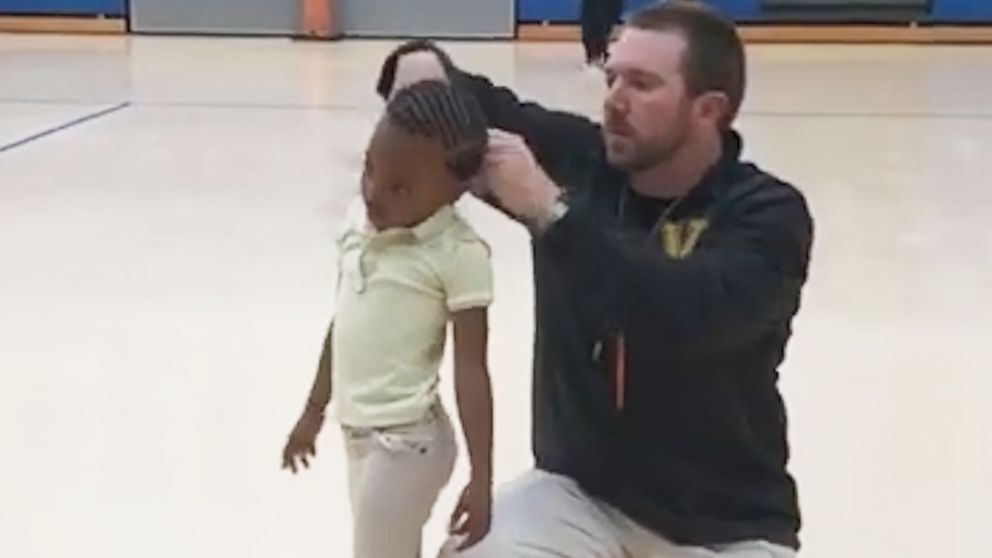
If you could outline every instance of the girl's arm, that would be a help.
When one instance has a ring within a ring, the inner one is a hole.
[[[459,415],[466,439],[471,466],[471,483],[487,487],[491,481],[492,471],[492,394],[487,362],[487,310],[483,308],[474,308],[454,313],[452,318],[455,344],[454,352],[455,386]]]
[[[481,541],[489,531],[491,520],[492,452],[492,396],[486,356],[487,352],[487,311],[484,307],[469,309],[453,313],[455,345],[455,386],[459,413],[467,444],[471,467],[470,482],[463,492],[452,518],[452,532],[465,536],[459,551]]]

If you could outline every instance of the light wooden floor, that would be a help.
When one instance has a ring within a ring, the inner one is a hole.
[[[328,430],[315,470],[295,479],[278,470],[279,447],[303,400],[332,304],[333,233],[347,200],[355,193],[361,152],[381,105],[371,94],[376,69],[390,42],[294,43],[282,40],[64,37],[0,36],[0,146],[8,146],[107,109],[117,110],[0,152],[0,554],[9,558],[342,557],[348,553],[348,520],[340,439]],[[812,275],[782,378],[806,525],[803,536],[807,558],[985,558],[988,554],[992,416],[992,196],[992,48],[762,46],[751,48],[751,88],[741,124],[749,156],[799,185],[808,195],[818,225]],[[497,400],[497,477],[507,479],[529,466],[530,265],[525,233],[471,201],[464,209],[494,246],[498,299],[493,310],[492,361]],[[580,69],[580,49],[574,44],[457,43],[450,46],[456,60],[549,105],[597,114],[601,79]],[[427,542],[437,544],[455,485],[441,503]]]

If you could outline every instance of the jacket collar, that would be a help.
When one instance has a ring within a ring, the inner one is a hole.
[[[729,130],[722,135],[722,151],[719,160],[706,171],[698,183],[687,193],[682,201],[673,213],[673,217],[693,212],[708,205],[734,183],[734,175],[739,164],[743,146],[743,141],[739,133],[733,130]]]

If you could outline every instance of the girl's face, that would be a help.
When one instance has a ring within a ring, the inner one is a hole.
[[[428,218],[444,205],[453,202],[457,196],[457,182],[445,166],[443,149],[439,141],[405,132],[392,124],[384,117],[375,130],[366,154],[362,185],[362,193],[366,204],[369,222],[378,230],[397,228],[409,228]]]

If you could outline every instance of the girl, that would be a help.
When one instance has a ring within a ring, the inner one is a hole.
[[[488,145],[485,116],[471,96],[441,81],[422,81],[401,90],[390,99],[367,150],[362,186],[363,202],[351,213],[339,243],[339,280],[336,309],[307,404],[283,451],[283,467],[296,472],[299,462],[308,467],[333,389],[338,419],[344,431],[348,461],[350,498],[354,517],[354,558],[416,558],[420,552],[422,531],[438,495],[450,479],[457,449],[452,427],[437,397],[438,371],[449,323],[453,324],[456,395],[471,464],[471,478],[452,519],[454,531],[465,536],[465,548],[485,536],[490,522],[492,405],[487,363],[487,308],[493,298],[488,247],[452,207],[481,165]]]

